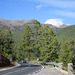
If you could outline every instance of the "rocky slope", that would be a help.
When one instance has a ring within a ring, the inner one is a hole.
[[[36,21],[34,19],[26,20],[10,20],[0,19],[0,28],[13,30],[13,29],[17,28],[20,29],[24,28],[25,25],[29,25],[30,26],[34,25],[33,22],[34,21]],[[56,27],[51,24],[48,24],[52,29],[56,29]],[[47,24],[42,24],[42,26],[45,26]]]
[[[28,20],[10,20],[0,19],[0,24],[8,26],[23,26],[25,24],[31,23],[36,20],[32,19]]]
[[[6,29],[10,29],[11,30],[15,28],[16,27],[21,27],[27,24],[31,25],[30,26],[34,23],[32,22],[36,20],[32,19],[28,20],[10,20],[0,19],[0,28]]]
[[[60,26],[58,27],[60,28],[64,28],[68,26],[64,24]]]

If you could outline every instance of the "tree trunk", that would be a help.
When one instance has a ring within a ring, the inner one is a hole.
[[[30,54],[28,52],[28,64],[30,60]]]

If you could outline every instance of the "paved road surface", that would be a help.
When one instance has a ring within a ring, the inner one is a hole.
[[[21,63],[20,62],[21,66],[7,70],[3,71],[0,71],[0,75],[27,75],[36,71],[40,70],[42,67],[43,66],[38,65],[34,65],[26,63]]]

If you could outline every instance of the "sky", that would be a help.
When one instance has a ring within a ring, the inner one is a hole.
[[[10,20],[24,20],[33,19],[37,20],[41,23],[50,24],[52,24],[58,27],[63,24],[71,25],[75,25],[75,0],[0,0],[0,18]]]

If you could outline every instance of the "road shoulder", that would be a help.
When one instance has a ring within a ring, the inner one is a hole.
[[[45,68],[39,72],[32,74],[33,75],[51,75],[49,74],[54,75],[67,75],[65,74],[64,74],[58,71],[53,67],[47,66],[45,66]]]

